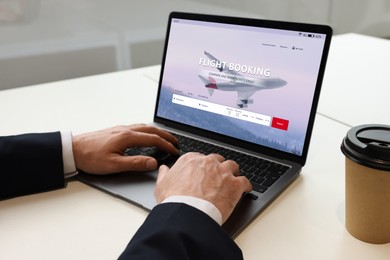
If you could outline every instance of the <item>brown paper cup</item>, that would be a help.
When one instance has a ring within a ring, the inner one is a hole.
[[[360,240],[370,243],[379,244],[390,243],[390,172],[378,170],[366,167],[346,158],[345,164],[346,178],[346,227],[349,233]]]
[[[363,241],[370,243],[379,244],[390,243],[390,126],[382,125],[361,125],[353,128],[349,130],[341,145],[341,150],[346,157],[345,161],[346,191],[346,228],[351,235]]]

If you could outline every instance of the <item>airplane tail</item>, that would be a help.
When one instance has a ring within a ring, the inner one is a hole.
[[[204,77],[200,75],[198,75],[199,77],[205,85],[205,87],[206,87],[208,91],[210,96],[212,96],[214,92],[215,89],[217,89],[216,81],[211,77],[208,78],[210,79],[207,79]]]
[[[207,81],[209,80],[204,77],[200,75],[198,75],[199,77],[205,85],[209,84],[211,82]]]
[[[209,88],[207,89],[208,91],[210,96],[212,96],[214,92],[214,89]]]

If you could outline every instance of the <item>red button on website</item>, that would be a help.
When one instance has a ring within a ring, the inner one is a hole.
[[[287,120],[275,117],[273,117],[272,121],[272,125],[270,125],[274,128],[281,129],[281,130],[285,130],[287,131],[289,123],[289,121]]]

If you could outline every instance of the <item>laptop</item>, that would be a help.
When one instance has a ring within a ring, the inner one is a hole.
[[[299,174],[306,161],[332,34],[330,26],[189,13],[173,12],[169,16],[153,124],[174,134],[185,143],[192,139],[190,145],[179,144],[180,152],[197,151],[208,153],[216,152],[239,163],[241,175],[245,175],[252,183],[254,190],[243,197],[228,220],[224,223],[223,228],[233,238],[240,234]],[[153,193],[158,171],[143,173],[123,173],[106,176],[96,176],[81,173],[78,177],[81,181],[149,210],[156,205]],[[138,151],[129,148],[128,153],[156,152],[151,148],[145,148]],[[172,166],[174,161],[161,162]],[[211,147],[204,151],[204,146]]]

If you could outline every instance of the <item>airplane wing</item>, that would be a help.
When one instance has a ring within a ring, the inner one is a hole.
[[[235,87],[235,84],[228,82],[218,83],[211,77],[208,78],[208,79],[200,75],[197,76],[201,79],[208,91],[210,96],[212,96],[214,92],[214,90],[218,89],[223,90],[232,89],[230,88]]]
[[[237,91],[239,101],[240,100],[247,100],[257,91],[255,90],[251,91]]]

